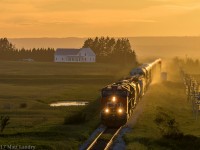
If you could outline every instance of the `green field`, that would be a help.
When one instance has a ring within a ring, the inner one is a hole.
[[[91,64],[87,63],[72,63],[68,64],[64,63],[51,63],[29,62],[3,62],[0,62],[0,115],[9,116],[10,118],[10,123],[0,135],[0,145],[34,145],[38,149],[77,149],[83,141],[87,139],[90,133],[96,128],[99,123],[99,103],[98,99],[100,94],[100,89],[104,86],[115,81],[123,76],[127,76],[130,70],[133,66],[123,66],[115,64],[105,64],[95,63]],[[50,102],[62,101],[66,100],[73,101],[73,100],[82,101],[82,100],[91,102],[88,106],[80,107],[49,107]],[[85,121],[72,124],[70,124],[70,116],[72,121],[79,119],[79,115],[81,115],[84,114]],[[66,118],[68,124],[63,122]]]
[[[168,81],[161,83],[152,84],[146,94],[142,100],[136,108],[135,113],[133,117],[138,117],[137,121],[129,123],[132,129],[131,131],[124,136],[125,141],[127,145],[127,149],[134,150],[148,150],[146,149],[159,150],[161,149],[166,150],[177,150],[200,149],[200,112],[199,115],[198,120],[196,120],[195,115],[192,110],[192,106],[190,102],[188,102],[185,94],[184,85],[178,72],[176,68],[168,64],[167,70],[168,72]],[[166,124],[162,126],[158,126],[155,121],[158,115],[169,121],[170,120],[177,122],[175,124],[179,131],[182,135],[175,137],[171,135],[164,137],[160,129],[165,129],[163,130],[169,129],[170,123]]]

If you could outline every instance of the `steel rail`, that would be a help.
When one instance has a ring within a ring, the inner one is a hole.
[[[95,144],[96,142],[99,138],[104,132],[107,128],[104,128],[99,134],[88,147],[86,150],[91,150],[91,149]]]

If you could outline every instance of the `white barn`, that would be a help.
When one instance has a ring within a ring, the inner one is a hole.
[[[89,48],[73,49],[57,48],[54,57],[54,62],[96,62],[96,56],[94,52]]]

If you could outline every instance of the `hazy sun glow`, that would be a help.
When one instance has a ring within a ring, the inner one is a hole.
[[[117,0],[113,1],[101,0],[0,0],[0,32],[2,37],[66,37],[73,36],[82,37],[107,35],[110,36],[167,36],[171,35],[174,36],[196,36],[200,35],[200,28],[199,30],[200,22],[200,0],[142,0],[138,1],[132,0]]]

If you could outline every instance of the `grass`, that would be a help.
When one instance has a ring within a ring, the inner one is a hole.
[[[144,97],[138,106],[142,112],[138,118],[136,123],[132,127],[132,131],[128,133],[124,136],[125,141],[127,144],[127,149],[130,150],[132,149],[137,150],[144,150],[149,149],[158,150],[162,149],[164,150],[168,150],[175,149],[173,150],[192,149],[199,149],[200,145],[200,126],[199,128],[200,120],[200,115],[197,121],[194,115],[192,109],[191,103],[187,102],[187,100],[184,89],[184,85],[181,80],[177,70],[168,64],[168,72],[169,80],[162,83],[152,84]],[[155,121],[157,115],[163,113],[167,114],[171,118],[175,119],[176,123],[177,123],[177,127],[183,135],[177,138],[173,137],[167,137],[163,136],[160,130]]]
[[[98,99],[100,94],[100,89],[104,86],[115,81],[123,76],[127,76],[130,70],[133,66],[123,66],[115,64],[90,63],[72,63],[68,64],[64,63],[16,62],[12,62],[0,61],[0,116],[4,116],[6,115],[10,117],[10,123],[4,130],[3,134],[0,134],[0,145],[31,145],[36,146],[36,149],[77,149],[96,127],[99,123],[99,103]],[[91,102],[88,106],[78,107],[51,107],[48,105],[52,102],[61,101],[65,101],[82,100]],[[84,113],[83,121],[76,122],[79,117],[77,114],[81,114]]]

